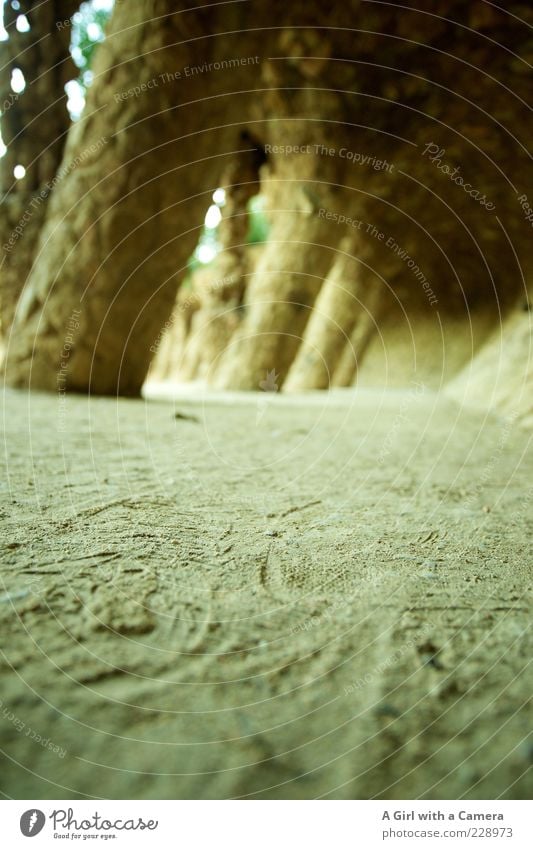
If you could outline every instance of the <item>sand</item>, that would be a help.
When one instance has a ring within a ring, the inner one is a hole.
[[[68,397],[65,407],[56,396],[6,392],[2,539],[0,731],[4,753],[1,791],[12,798],[523,798],[531,795],[530,683],[528,679],[533,475],[528,432],[515,421],[463,408],[422,386],[403,391],[350,390],[293,397],[267,393],[142,401]]]

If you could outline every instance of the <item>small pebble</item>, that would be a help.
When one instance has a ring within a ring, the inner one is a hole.
[[[198,417],[194,415],[188,414],[183,413],[178,411],[174,415],[174,419],[188,421],[197,423],[200,421]]]

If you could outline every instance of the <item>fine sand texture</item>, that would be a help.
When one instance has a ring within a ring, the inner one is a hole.
[[[4,403],[4,429],[0,612],[2,659],[0,679],[1,790],[11,798],[468,798],[525,798],[532,795],[529,642],[533,474],[528,432],[511,413],[506,418],[467,409],[419,384],[405,390],[350,390],[293,397],[273,392],[133,401],[6,392]]]

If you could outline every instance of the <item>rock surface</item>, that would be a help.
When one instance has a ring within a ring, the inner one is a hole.
[[[5,403],[4,541],[2,545],[0,723],[4,761],[0,782],[4,793],[13,798],[514,798],[531,796],[527,665],[532,649],[526,643],[530,609],[531,458],[527,433],[515,423],[460,408],[453,401],[416,388],[409,392],[356,390],[285,397],[272,393],[204,398],[184,395],[173,403],[46,396],[7,392]]]

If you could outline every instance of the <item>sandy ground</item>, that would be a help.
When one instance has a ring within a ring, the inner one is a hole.
[[[532,760],[528,629],[533,480],[527,432],[507,420],[466,411],[418,386],[404,392],[346,391],[298,399],[271,394],[143,401],[68,398],[64,409],[55,396],[8,393],[5,399],[1,620],[3,656],[0,681],[1,784],[4,795],[17,798],[315,798],[509,798],[530,796]]]

